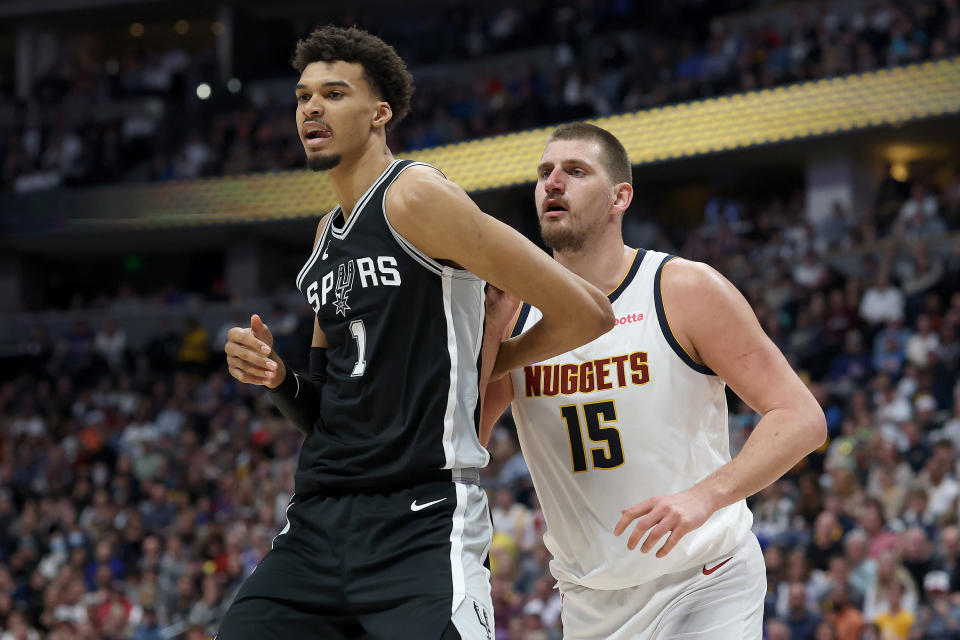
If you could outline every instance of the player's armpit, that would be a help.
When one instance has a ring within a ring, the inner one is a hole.
[[[497,287],[537,307],[543,314],[542,320],[528,332],[502,344],[491,379],[497,379],[511,369],[548,358],[589,342],[613,327],[614,317],[607,297],[595,287],[562,267],[515,230],[481,211],[460,187],[428,167],[413,167],[399,176],[387,192],[385,203],[388,219],[394,229],[425,254],[434,258],[452,261]]]
[[[673,334],[690,356],[708,367],[727,383],[734,392],[763,417],[738,457],[710,478],[712,489],[718,492],[718,508],[756,492],[775,480],[804,456],[822,444],[826,434],[825,420],[819,404],[791,367],[784,356],[764,332],[748,303],[736,288],[718,272],[706,265],[674,258],[664,266],[661,288],[665,313]]]

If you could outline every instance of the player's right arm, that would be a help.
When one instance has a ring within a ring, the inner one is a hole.
[[[273,348],[274,340],[268,327],[255,313],[251,318],[250,328],[234,327],[228,331],[228,340],[224,347],[229,373],[239,381],[266,387],[280,410],[301,431],[308,434],[319,416],[321,389],[326,380],[326,354],[327,340],[316,319],[311,346],[309,375],[288,371],[284,361]],[[319,240],[326,221],[325,215],[319,223],[315,239],[314,248]]]
[[[513,369],[566,352],[598,337],[614,326],[614,316],[608,298],[597,288],[564,268],[511,227],[482,212],[461,188],[431,168],[415,166],[401,174],[387,193],[385,202],[387,215],[392,226],[423,253],[436,259],[454,262],[496,287],[539,308],[543,317],[530,331],[501,343],[490,379],[494,381]]]

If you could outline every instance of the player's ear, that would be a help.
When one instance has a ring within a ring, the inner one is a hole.
[[[375,128],[385,127],[392,118],[392,110],[388,102],[378,101],[376,104],[376,109],[372,123]]]
[[[628,183],[625,182],[614,185],[614,197],[613,208],[622,213],[628,208],[632,200],[633,194],[633,187]]]

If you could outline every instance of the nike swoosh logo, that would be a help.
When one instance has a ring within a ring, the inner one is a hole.
[[[430,502],[418,505],[416,499],[412,503],[410,509],[415,512],[426,508],[443,501],[448,498],[442,498],[437,500]]]
[[[718,564],[712,568],[708,569],[705,564],[702,570],[703,575],[709,575],[711,574],[731,560],[732,560],[732,556]]]

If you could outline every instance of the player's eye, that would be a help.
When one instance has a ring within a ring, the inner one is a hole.
[[[582,177],[586,175],[586,172],[579,168],[573,168],[568,172],[572,175],[576,177]]]
[[[341,99],[345,95],[344,93],[340,91],[335,90],[328,93],[328,96],[330,99],[337,100]]]
[[[298,102],[303,103],[307,102],[309,99],[309,95],[307,94],[299,94],[297,97]]]

